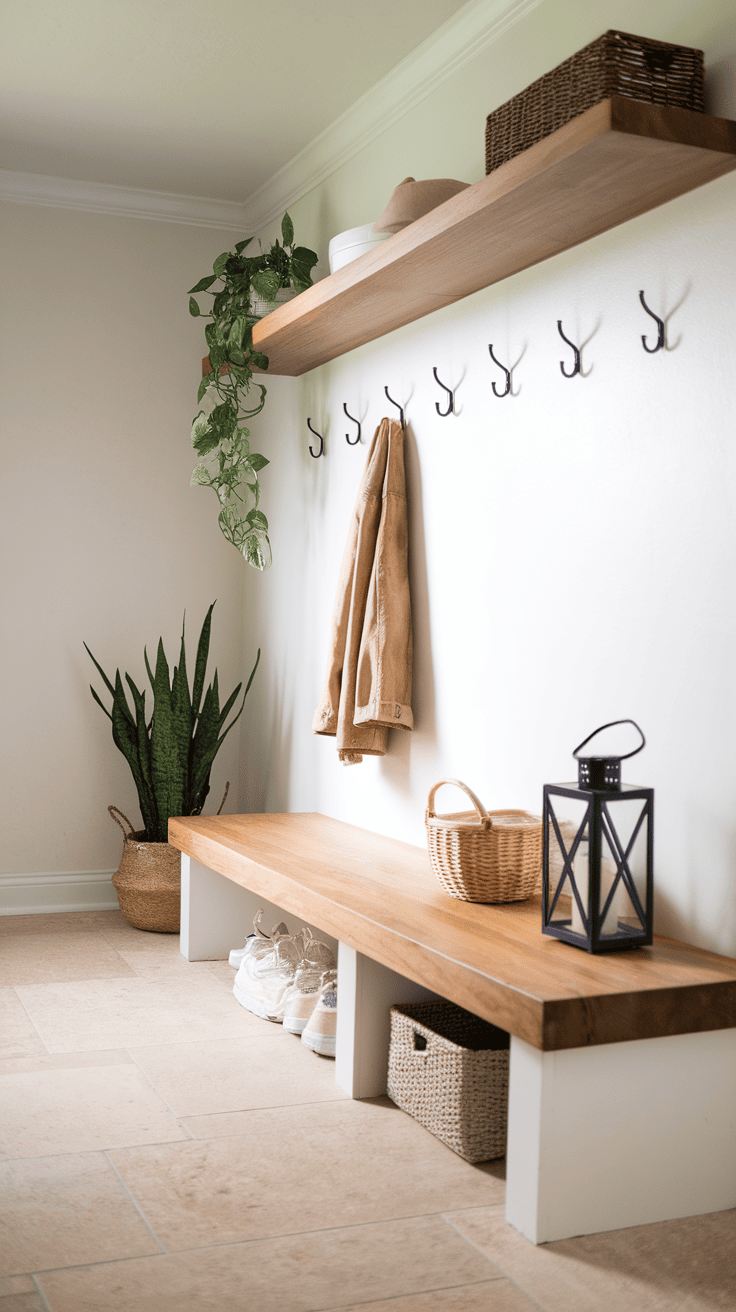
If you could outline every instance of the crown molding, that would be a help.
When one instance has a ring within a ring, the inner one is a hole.
[[[439,86],[499,39],[501,35],[540,5],[544,0],[472,0],[467,4],[366,93],[255,192],[245,203],[245,227],[256,233],[281,216],[286,209],[307,194],[425,99]]]
[[[244,203],[156,191],[113,184],[89,182],[0,169],[0,199],[20,203],[215,228],[239,233],[260,231],[372,142],[524,17],[538,7],[544,0],[471,0],[275,174]]]
[[[0,169],[0,199],[17,203],[69,209],[88,212],[215,228],[242,233],[246,222],[245,205],[235,202],[162,192],[113,184],[79,181],[37,174]]]

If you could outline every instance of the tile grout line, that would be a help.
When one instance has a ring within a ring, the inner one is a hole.
[[[32,1274],[31,1278],[41,1301],[45,1312],[52,1312],[50,1306],[36,1274]]]
[[[343,1303],[309,1309],[306,1312],[345,1312],[346,1307],[371,1309],[371,1307],[384,1305],[394,1299],[413,1298],[438,1292],[443,1293],[466,1289],[471,1290],[481,1285],[497,1280],[508,1279],[505,1275],[482,1278],[478,1281],[466,1281],[459,1284],[436,1286],[430,1289],[423,1289],[406,1294],[394,1295],[389,1295],[388,1299],[380,1298],[347,1305]]]
[[[23,986],[11,986],[14,994],[27,1017],[29,1022],[36,1033],[45,1051],[49,1055],[53,1055],[47,1046],[30,1014],[24,1004],[18,992],[18,988]]]
[[[152,1237],[161,1250],[161,1254],[168,1255],[168,1251],[162,1243],[135,1196],[123,1178],[120,1172],[111,1158],[107,1149],[103,1154],[119,1181],[124,1191],[127,1195],[147,1228]],[[100,1265],[97,1263],[93,1263],[85,1265]],[[131,1260],[129,1259],[119,1259],[122,1260]]]
[[[503,1267],[499,1260],[494,1263],[507,1279],[526,1297],[544,1312],[548,1312],[543,1303],[523,1285]],[[460,1231],[448,1215],[443,1214],[442,1219],[462,1238],[473,1248],[492,1263],[495,1259],[489,1257],[474,1241]],[[475,1209],[453,1209],[457,1211],[462,1210],[470,1211]]]

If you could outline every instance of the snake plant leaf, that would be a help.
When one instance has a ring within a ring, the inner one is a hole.
[[[183,623],[179,665],[173,669],[171,700],[173,736],[177,747],[181,775],[183,782],[183,806],[187,805],[185,795],[187,790],[189,767],[189,752],[193,725],[192,709],[186,669],[185,635]]]
[[[212,614],[215,603],[213,602],[210,606],[205,617],[199,637],[196,657],[192,697],[192,709],[193,721],[198,717],[204,684],[206,667],[208,658],[211,629]]]
[[[141,692],[135,684],[130,675],[126,673],[126,680],[131,690],[136,714],[136,727],[138,739],[138,757],[142,773],[147,785],[153,794],[153,782],[151,770],[150,751],[150,745],[145,710],[145,692]]]
[[[94,699],[106,715],[112,722],[112,715],[107,709],[92,685],[90,685],[90,690]]]
[[[112,684],[100,665],[90,650],[86,643],[83,643],[84,647],[98,671],[111,695],[114,696],[114,689]]]
[[[209,780],[212,764],[216,755],[219,732],[219,702],[217,671],[212,683],[207,689],[192,740],[191,766],[189,792],[194,804],[199,808],[192,813],[198,814],[209,791]]]
[[[242,686],[242,681],[237,686],[226,702],[219,714],[218,721],[218,728],[221,728],[225,721],[236,700]]]
[[[151,731],[151,766],[155,792],[162,810],[167,817],[183,815],[185,776],[181,766],[175,729],[169,670],[161,638],[158,645],[154,682],[154,710]]]
[[[152,689],[155,689],[155,681],[154,676],[147,653],[147,648],[144,646],[144,659],[147,672]]]
[[[138,794],[144,828],[148,841],[160,841],[155,837],[150,836],[158,832],[159,824],[158,810],[155,798],[148,786],[140,760],[138,730],[128,707],[122,682],[117,671],[112,713],[112,726],[113,740],[128,762]]]

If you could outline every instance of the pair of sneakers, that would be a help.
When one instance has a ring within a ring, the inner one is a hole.
[[[232,950],[229,958],[231,966],[238,967],[233,989],[236,999],[253,1014],[283,1025],[289,1032],[301,1035],[304,1044],[322,1055],[334,1056],[336,1032],[336,965],[333,952],[305,926],[295,935],[290,935],[284,921],[275,926],[269,935],[261,927],[262,909],[254,919],[254,932],[246,940],[244,948]]]

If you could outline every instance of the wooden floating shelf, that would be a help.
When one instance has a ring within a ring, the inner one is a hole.
[[[689,111],[612,96],[345,267],[272,312],[253,329],[253,345],[269,357],[269,374],[297,376],[429,313],[589,239],[736,168],[736,122]]]

